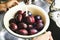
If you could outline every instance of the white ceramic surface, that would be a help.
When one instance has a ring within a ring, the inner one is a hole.
[[[28,5],[27,7],[33,9],[38,9],[41,13],[42,11],[41,15],[42,13],[41,17],[42,16],[45,22],[45,26],[44,26],[43,30],[42,30],[38,33],[33,35],[27,36],[20,35],[15,33],[9,29],[9,20],[14,17],[14,14],[19,10],[25,10],[26,8],[26,5],[19,5],[21,6],[16,6],[12,8],[8,11],[6,13],[4,17],[4,25],[7,30],[12,34],[19,37],[25,38],[29,38],[37,36],[45,32],[49,26],[50,21],[49,18],[48,14],[40,7],[33,5]]]

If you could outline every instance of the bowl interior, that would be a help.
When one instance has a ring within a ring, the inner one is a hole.
[[[37,6],[33,5],[27,5],[29,6],[25,5],[21,5],[23,6],[16,6],[12,8],[8,11],[7,12],[4,17],[4,25],[7,30],[12,34],[19,37],[26,38],[34,37],[39,35],[45,32],[47,29],[49,25],[49,17],[47,13],[41,8]],[[42,18],[44,22],[44,27],[39,33],[32,35],[30,35],[26,36],[17,34],[10,30],[9,25],[9,20],[14,17],[15,13],[19,10],[24,10],[25,12],[26,8],[27,7],[29,11],[31,11],[33,15],[40,15]]]
[[[34,15],[32,16],[39,15],[41,16],[44,23],[45,25],[46,21],[46,16],[45,16],[43,11],[39,10],[38,8],[28,7],[28,10]]]

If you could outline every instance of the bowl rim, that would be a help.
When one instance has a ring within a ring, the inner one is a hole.
[[[6,19],[5,21],[6,17],[5,19],[6,14],[10,11],[8,10],[5,15],[3,20],[5,28],[9,31],[7,32],[9,32],[14,35],[18,37],[24,38],[28,38],[35,37],[42,34],[42,33],[46,32],[47,28],[48,29],[50,22],[48,14],[40,7],[39,7],[35,5],[29,5],[27,6],[32,6],[33,7],[34,6],[38,8],[39,10],[43,11],[43,12],[46,17],[46,23],[44,28],[43,29],[43,30],[36,34],[27,36],[23,35],[20,35],[15,33],[8,28],[6,27],[5,23]],[[11,10],[16,7],[13,7],[9,10]]]

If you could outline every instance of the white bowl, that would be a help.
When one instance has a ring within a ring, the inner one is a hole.
[[[12,8],[8,11],[6,13],[4,17],[4,25],[7,30],[12,34],[19,37],[25,38],[29,38],[37,36],[43,33],[48,29],[50,21],[49,18],[48,14],[40,7],[33,5],[27,5],[29,6],[25,5],[20,5],[22,6],[16,6]],[[43,20],[45,25],[44,24],[44,28],[38,33],[33,35],[27,35],[29,36],[24,35],[20,35],[16,33],[14,33],[14,32],[10,30],[9,25],[9,20],[14,17],[15,13],[19,10],[26,10],[26,6],[30,12],[31,11],[33,15],[40,15],[41,16]]]

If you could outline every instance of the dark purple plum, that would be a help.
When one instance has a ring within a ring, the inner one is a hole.
[[[30,32],[31,35],[36,34],[38,31],[35,29],[31,29]]]
[[[21,22],[22,18],[22,15],[17,15],[16,17],[16,21],[17,21]]]
[[[36,27],[38,30],[42,30],[44,26],[44,24],[42,23],[38,23]]]
[[[28,12],[28,16],[32,16],[32,14],[29,10]]]
[[[34,16],[28,16],[27,18],[27,22],[33,24],[35,21]]]
[[[28,31],[25,29],[21,29],[20,31],[19,29],[19,34],[24,35],[28,35]]]
[[[32,25],[28,25],[29,30],[30,28],[34,28],[33,27]]]
[[[27,24],[23,23],[19,23],[18,25],[20,29],[26,28],[25,29],[27,28]]]
[[[19,28],[18,27],[15,23],[11,23],[10,25],[10,29],[14,31],[15,31]]]
[[[15,18],[14,20],[13,18],[9,20],[9,24],[14,23],[16,23]]]
[[[41,16],[37,15],[36,17],[35,15],[35,19],[36,21],[41,19]]]
[[[23,15],[22,13],[23,18],[26,17],[26,11],[24,11]]]
[[[43,20],[37,20],[37,23],[43,23]]]
[[[24,14],[25,11],[22,11],[20,10],[16,13],[19,14]]]

